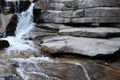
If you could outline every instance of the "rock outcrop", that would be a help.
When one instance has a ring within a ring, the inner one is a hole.
[[[79,37],[85,37],[98,38],[109,38],[116,37],[120,37],[120,28],[112,28],[102,27],[99,27],[95,28],[75,28],[61,29],[59,32],[59,34],[64,35],[74,36]]]
[[[11,64],[16,65],[18,66],[14,66],[16,69],[17,74],[23,79],[33,80],[35,79],[42,80],[40,79],[45,80],[96,80],[100,79],[105,80],[109,79],[110,80],[116,80],[120,79],[120,75],[119,77],[120,71],[119,73],[120,68],[107,66],[100,64],[90,62],[86,63],[70,61],[69,60],[67,61],[62,61],[62,62],[58,60],[54,61],[51,59],[47,57],[43,57],[39,58],[35,58],[23,59],[17,58],[19,59],[13,59],[11,60]]]
[[[6,27],[6,36],[14,36],[15,34],[16,26],[17,28],[18,16],[15,14],[13,14],[10,19],[8,25]]]
[[[64,37],[57,36],[59,37],[54,37],[49,39],[43,40],[43,44],[41,44],[41,48],[43,53],[46,54],[60,54],[64,53],[69,54],[77,54],[89,56],[94,57],[92,56],[103,55],[108,55],[115,54],[115,53],[120,51],[120,43],[118,42],[114,42],[107,40],[98,39],[84,38],[80,37],[80,38],[75,37],[63,36]]]
[[[5,15],[6,14],[0,14],[0,32],[1,36],[5,36],[3,37],[13,35],[17,25],[17,15],[13,14],[9,14]],[[6,35],[3,34],[4,32],[5,34]]]
[[[37,3],[36,8],[40,8],[45,12],[43,13],[42,14],[42,18],[44,22],[61,23],[119,23],[120,21],[120,1],[118,0],[111,0],[107,1],[101,0],[51,0],[53,1],[49,0],[46,0],[42,1],[40,0],[35,3]],[[44,4],[41,4],[42,3]]]
[[[50,22],[48,23],[44,23],[36,24],[36,26],[29,34],[25,35],[27,37],[26,40],[22,40],[14,39],[16,37],[7,37],[6,40],[0,40],[0,79],[7,80],[100,80],[120,80],[120,75],[119,77],[120,71],[120,25],[119,27],[120,19],[120,0],[107,0],[109,1],[101,0],[29,0],[20,0],[21,2],[19,7],[21,11],[26,10],[30,3],[32,1],[36,3],[35,7],[36,11],[34,13],[36,20],[34,20],[39,22],[39,18],[44,22]],[[6,31],[7,36],[13,36],[16,27],[17,21],[17,16],[13,14],[11,15],[4,15],[0,23],[1,29],[0,34]],[[66,23],[64,24],[54,24],[56,23]],[[118,26],[115,28],[113,28],[113,25]],[[106,22],[110,26],[106,26]],[[95,27],[99,25],[101,27]],[[87,26],[85,25],[90,24]],[[93,26],[89,27],[91,25]]]

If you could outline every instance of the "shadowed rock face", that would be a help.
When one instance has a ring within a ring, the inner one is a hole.
[[[37,2],[39,0],[32,0],[33,3]]]
[[[6,14],[0,14],[0,33],[3,34],[5,32],[7,32],[8,35],[9,31],[10,33],[14,33],[15,28],[17,24],[17,16],[13,14],[9,14],[5,15]],[[8,30],[8,28],[9,28],[9,29]],[[10,29],[11,29],[12,30],[10,30]]]
[[[10,20],[6,28],[6,36],[14,36],[17,25],[17,21],[18,23],[17,19],[18,19],[17,15],[13,15]]]

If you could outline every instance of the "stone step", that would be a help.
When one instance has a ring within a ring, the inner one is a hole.
[[[63,29],[59,30],[59,34],[64,35],[74,36],[81,37],[86,37],[99,38],[107,38],[116,37],[120,37],[120,28],[112,28],[108,27],[110,28],[104,27],[98,27],[94,28],[75,28]]]
[[[42,19],[44,22],[57,23],[120,23],[120,13],[119,15],[120,11],[120,8],[110,8],[106,7],[102,8],[104,7],[99,8],[101,7],[97,8],[83,9],[81,9],[73,11],[72,10],[66,11],[62,11],[58,10],[60,11],[54,10],[47,10],[47,12],[42,14]],[[103,8],[103,12],[102,10]]]
[[[118,7],[97,7],[93,8],[89,8],[85,9],[85,17],[119,17],[120,15],[120,8]]]
[[[79,18],[73,18],[71,22],[74,23],[120,23],[120,17],[83,17]],[[65,18],[64,17],[64,19],[65,19]],[[67,17],[67,19],[68,19],[68,18]],[[59,20],[59,22],[60,22],[60,21]],[[61,22],[62,22],[62,21],[61,20]]]
[[[93,57],[94,56],[103,57],[101,56],[107,55],[105,56],[110,55],[115,54],[115,55],[119,53],[116,53],[120,51],[120,42],[107,40],[103,39],[89,38],[78,37],[64,36],[59,36],[57,37],[53,37],[48,39],[44,39],[43,42],[43,44],[41,44],[41,49],[43,54],[49,55],[52,54],[50,55],[54,54],[52,55],[56,54],[60,54],[64,53],[69,55],[70,54],[77,54],[89,56]],[[111,56],[111,57],[115,58],[112,56]]]

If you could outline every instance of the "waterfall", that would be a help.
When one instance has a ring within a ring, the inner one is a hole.
[[[18,13],[18,21],[15,33],[15,36],[9,37],[11,36],[9,36],[5,38],[2,39],[4,39],[8,41],[9,41],[10,45],[9,49],[8,47],[6,51],[8,52],[6,53],[11,53],[11,51],[17,51],[18,52],[26,50],[31,50],[36,51],[36,49],[34,47],[34,43],[32,42],[33,41],[22,39],[26,37],[23,36],[27,34],[31,31],[29,30],[32,30],[34,26],[33,19],[33,11],[34,3],[31,3],[30,7],[24,12],[23,12],[19,15]]]
[[[30,30],[34,27],[33,18],[33,11],[34,3],[31,3],[30,7],[27,9],[27,11],[21,13],[18,18],[19,18],[18,21],[17,27],[15,33],[15,37],[18,39],[24,38],[24,35],[29,33]]]

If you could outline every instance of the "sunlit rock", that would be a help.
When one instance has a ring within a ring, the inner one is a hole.
[[[74,36],[79,37],[86,37],[99,38],[106,38],[115,37],[119,37],[120,35],[120,28],[111,28],[103,27],[97,28],[99,27],[95,28],[90,28],[86,27],[88,28],[73,28],[63,29],[59,30],[59,34],[64,35]]]
[[[44,54],[50,55],[51,53],[51,55],[54,54],[59,54],[64,53],[69,55],[70,54],[77,54],[89,56],[94,57],[92,56],[102,55],[100,56],[105,55],[110,55],[115,54],[115,53],[120,51],[120,43],[118,42],[111,41],[102,39],[98,39],[86,38],[78,37],[62,36],[64,37],[57,36],[59,37],[48,38],[50,39],[45,39],[43,40],[43,44],[41,44],[42,52]]]

